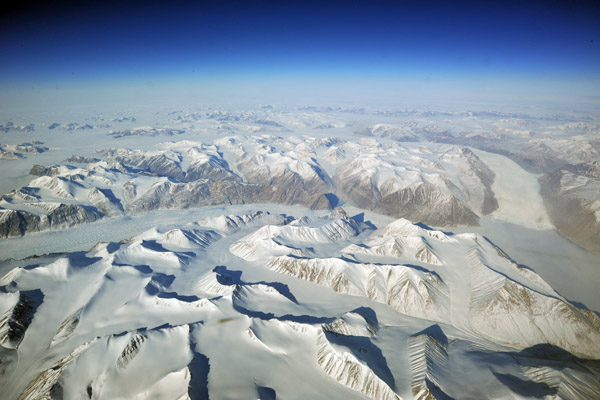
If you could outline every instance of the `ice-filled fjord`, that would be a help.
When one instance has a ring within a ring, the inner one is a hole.
[[[72,120],[46,115],[3,122],[0,164],[3,195],[0,201],[0,397],[8,399],[355,399],[543,398],[588,399],[600,397],[600,301],[596,293],[600,280],[600,228],[597,123],[574,123],[578,115],[528,115],[503,112],[391,110],[272,106],[255,109],[197,108],[184,111],[163,109],[94,116],[83,113]]]

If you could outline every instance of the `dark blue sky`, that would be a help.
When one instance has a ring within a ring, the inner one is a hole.
[[[58,2],[51,5],[32,2],[15,2],[3,11],[0,22],[0,87],[61,86],[88,83],[113,84],[140,81],[201,81],[219,79],[247,79],[278,78],[285,79],[338,77],[452,81],[470,79],[557,82],[574,82],[593,91],[600,89],[600,9],[592,3],[572,2],[505,2],[498,4],[455,2],[365,2],[357,1],[321,2],[273,1],[149,2]]]

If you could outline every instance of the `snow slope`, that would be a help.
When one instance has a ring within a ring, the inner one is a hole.
[[[379,229],[336,208],[330,215],[299,217],[261,213],[210,216],[194,222],[157,226],[123,242],[100,243],[88,252],[70,253],[49,263],[15,267],[0,280],[0,349],[3,395],[6,399],[50,397],[115,399],[136,398],[283,398],[363,398],[487,397],[491,392],[500,397],[541,397],[568,392],[569,398],[587,398],[598,391],[597,360],[600,356],[600,317],[565,300],[533,271],[517,265],[507,254],[479,234],[449,234],[400,219]],[[462,388],[460,382],[487,382]],[[546,354],[562,355],[550,364]],[[391,239],[396,246],[381,245]],[[462,368],[449,367],[458,362]]]
[[[567,164],[592,163],[599,155],[597,115],[537,108],[506,110],[458,110],[454,104],[448,109],[379,109],[340,106],[266,107],[237,109],[175,105],[85,112],[84,107],[32,116],[0,110],[2,213],[3,235],[15,236],[0,240],[0,398],[66,398],[130,399],[135,398],[290,399],[441,398],[545,398],[588,399],[600,397],[598,317],[598,295],[598,257],[572,244],[552,230],[538,192],[537,176],[520,168],[545,173],[560,167],[557,201],[580,200],[588,216],[597,209],[597,191]],[[573,231],[589,241],[591,229],[578,229],[586,218],[564,218]],[[418,222],[447,227],[436,231]],[[339,204],[346,209],[327,214]]]
[[[491,187],[495,174],[469,149],[457,146],[424,144],[407,148],[396,143],[384,147],[372,138],[353,141],[329,138],[262,135],[258,136],[225,137],[208,143],[187,140],[163,143],[151,150],[114,148],[102,151],[103,160],[76,165],[37,166],[31,171],[39,176],[23,187],[6,194],[0,199],[0,237],[11,237],[92,222],[100,219],[164,209],[187,209],[218,205],[235,205],[257,203],[301,205],[317,209],[331,209],[343,202],[394,217],[402,217],[440,226],[477,225],[480,216],[488,214],[498,207]]]

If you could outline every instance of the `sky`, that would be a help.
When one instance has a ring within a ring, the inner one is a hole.
[[[273,94],[309,97],[313,94],[337,93],[337,97],[422,94],[456,96],[467,93],[483,97],[500,94],[508,96],[600,96],[600,7],[591,2],[488,2],[394,1],[205,1],[37,2],[26,1],[8,3],[0,14],[0,104],[50,94],[50,99],[68,93],[91,98],[123,92],[160,96],[174,91],[178,93],[202,92],[207,96],[246,94],[257,97]]]

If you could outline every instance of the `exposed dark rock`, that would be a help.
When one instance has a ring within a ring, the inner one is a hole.
[[[78,156],[79,155],[74,155],[65,160],[65,162],[70,163],[80,163],[84,164],[91,163],[99,162],[101,160],[97,158]]]
[[[597,216],[600,211],[599,195],[600,191],[600,162],[592,162],[566,166],[547,174],[540,178],[541,189],[540,193],[542,197],[551,221],[560,233],[586,249],[600,255],[600,222]],[[579,182],[575,185],[571,184],[575,179]]]
[[[215,181],[226,180],[241,181],[241,178],[232,172],[228,164],[224,159],[213,156],[210,156],[208,162],[196,163],[189,166],[185,174],[184,180],[189,182],[201,179],[209,179]]]
[[[478,225],[479,219],[476,214],[467,207],[461,203],[453,196],[442,193],[431,186],[426,184],[421,184],[415,188],[406,188],[384,197],[372,207],[373,211],[399,218],[405,218],[415,221],[422,222],[429,225],[440,226],[473,225]]]
[[[19,294],[19,300],[10,313],[0,320],[0,343],[3,347],[12,348],[18,348],[23,339],[25,332],[31,323],[36,311],[43,301],[44,296],[41,290],[37,289],[36,290],[22,291]]]
[[[31,169],[29,172],[30,175],[41,176],[54,176],[58,174],[58,168],[54,167],[48,167],[35,164]]]
[[[326,193],[318,196],[315,201],[311,204],[310,208],[317,210],[332,210],[338,206],[339,200],[335,194],[331,193]]]
[[[70,204],[61,204],[51,208],[46,215],[40,215],[21,210],[16,210],[0,209],[0,237],[8,237],[21,236],[27,233],[36,232],[53,228],[63,228],[79,224],[92,222],[102,218],[104,214],[94,207]]]

